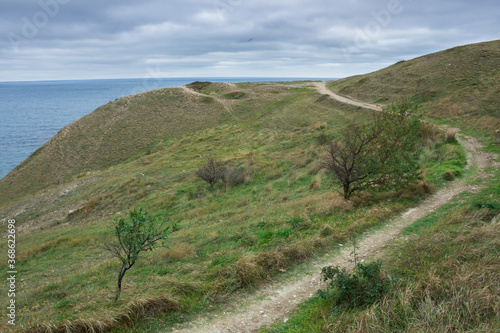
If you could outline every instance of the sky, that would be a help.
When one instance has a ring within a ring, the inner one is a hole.
[[[233,77],[291,77],[338,78],[371,72],[397,62],[460,45],[500,39],[500,1],[494,0],[261,0],[0,0],[0,81],[22,81],[123,78]]]

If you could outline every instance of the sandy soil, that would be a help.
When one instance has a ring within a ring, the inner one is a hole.
[[[227,309],[221,313],[210,315],[212,317],[200,317],[191,323],[180,326],[174,332],[191,333],[216,333],[220,332],[243,333],[255,332],[261,327],[277,321],[286,321],[289,314],[299,303],[311,297],[322,285],[320,275],[321,268],[328,265],[336,265],[349,268],[353,266],[351,253],[353,248],[345,244],[339,244],[340,251],[320,258],[312,259],[306,266],[301,276],[295,276],[282,283],[270,284],[253,295],[239,297],[225,308]],[[357,245],[360,249],[356,251],[362,260],[373,257],[383,250],[384,246],[394,241],[400,234],[403,229],[440,207],[461,192],[478,190],[478,186],[468,185],[462,180],[456,180],[415,207],[408,210],[379,230],[359,239]],[[480,178],[485,176],[484,170],[489,166],[498,165],[493,156],[487,153],[479,151],[481,145],[477,139],[470,137],[460,136],[459,142],[468,150],[468,167],[475,166],[479,169]],[[361,102],[337,95],[328,89],[324,83],[319,82],[313,84],[321,94],[327,94],[338,101],[374,110],[382,110],[379,106]]]

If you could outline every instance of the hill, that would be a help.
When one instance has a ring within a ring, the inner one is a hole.
[[[67,126],[0,181],[0,192],[9,200],[3,201],[0,205],[8,204],[10,200],[20,198],[27,193],[31,194],[47,187],[64,183],[76,176],[97,170],[101,170],[140,154],[149,153],[154,146],[204,129],[213,128],[219,125],[256,119],[274,105],[286,104],[293,92],[288,87],[279,84],[269,85],[241,85],[241,89],[233,85],[221,83],[204,85],[195,84],[187,88],[172,88],[146,92],[122,98],[101,107],[79,120]]]
[[[340,94],[350,96],[365,101],[383,104],[401,97],[410,97],[415,101],[423,104],[425,110],[429,116],[457,124],[464,129],[478,131],[483,135],[491,136],[494,131],[500,128],[500,48],[500,40],[489,42],[461,46],[409,60],[403,60],[391,66],[369,74],[350,77],[329,83],[329,87]]]
[[[422,134],[420,183],[404,188],[361,194],[346,202],[340,197],[330,175],[319,165],[325,144],[348,123],[369,121],[372,111],[334,100],[313,82],[278,82],[229,84],[196,82],[184,87],[157,90],[120,99],[106,105],[65,128],[0,182],[0,216],[16,219],[16,261],[23,297],[18,298],[19,328],[39,332],[108,330],[112,332],[165,331],[176,323],[188,321],[196,314],[216,311],[238,292],[252,290],[288,271],[293,273],[300,263],[311,257],[338,250],[339,246],[372,230],[383,228],[390,219],[416,205],[432,191],[465,174],[467,182],[476,184],[474,170],[466,171],[465,152],[451,134],[447,140],[441,131],[429,125]],[[123,291],[119,302],[113,302],[118,262],[103,249],[102,240],[113,235],[113,219],[127,217],[127,212],[140,207],[176,226],[166,248],[146,253],[125,278]],[[213,190],[194,175],[198,167],[210,154],[244,176],[236,185],[218,183]],[[349,95],[363,98],[353,82],[365,79],[358,77],[329,83],[336,89],[352,89]],[[439,101],[456,94],[456,90],[470,88],[452,85],[446,90],[430,80],[426,89],[440,90]],[[388,102],[399,95],[395,91],[368,99]],[[479,201],[478,207],[500,207],[497,198]],[[430,108],[439,98],[423,101],[423,108]],[[393,70],[394,77],[406,76],[404,68]],[[477,46],[478,53],[498,44]],[[6,223],[1,223],[0,232],[7,233]],[[484,111],[483,117],[496,118]],[[432,57],[425,62],[432,68]],[[488,127],[479,127],[478,131],[488,131]],[[8,271],[5,261],[0,268]],[[477,100],[487,100],[480,93]]]

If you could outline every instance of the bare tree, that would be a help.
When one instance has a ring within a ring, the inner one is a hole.
[[[218,161],[211,155],[209,155],[205,163],[199,167],[196,172],[196,176],[207,182],[212,189],[216,182],[224,176],[225,168],[222,162]]]

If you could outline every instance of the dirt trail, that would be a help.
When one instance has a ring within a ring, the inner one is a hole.
[[[208,97],[212,98],[217,102],[222,105],[227,112],[232,116],[237,119],[238,119],[233,113],[230,107],[227,102],[221,99],[214,96],[209,95],[198,92],[191,89],[186,86],[182,86],[178,87],[178,88],[182,89],[185,93],[197,96],[204,97]]]
[[[277,283],[271,284],[249,297],[241,297],[226,307],[226,311],[218,315],[211,315],[211,318],[201,317],[193,322],[179,327],[173,331],[184,333],[244,333],[255,332],[261,327],[277,321],[286,321],[289,313],[301,302],[311,297],[322,285],[320,275],[321,268],[328,265],[337,265],[350,268],[354,265],[350,263],[352,247],[345,244],[339,244],[340,253],[328,255],[310,262],[305,269],[306,273],[301,276],[295,276],[284,283]],[[478,190],[478,186],[466,185],[464,180],[456,180],[419,204],[418,206],[408,210],[379,230],[360,238],[356,245],[360,248],[357,252],[362,260],[372,257],[399,236],[402,230],[409,225],[440,207],[461,192]],[[480,176],[485,176],[484,171],[488,166],[498,165],[490,154],[479,151],[481,145],[477,139],[469,137],[461,136],[458,141],[468,150],[468,167],[475,166],[479,169]],[[324,83],[314,83],[320,93],[327,94],[340,101],[351,104],[375,110],[380,110],[378,106],[355,101],[337,95],[327,89]]]
[[[383,109],[378,105],[358,101],[349,97],[341,96],[333,92],[332,90],[328,89],[325,82],[315,82],[313,83],[312,83],[315,87],[321,94],[325,94],[330,96],[336,100],[340,102],[360,107],[377,111],[381,111]]]

